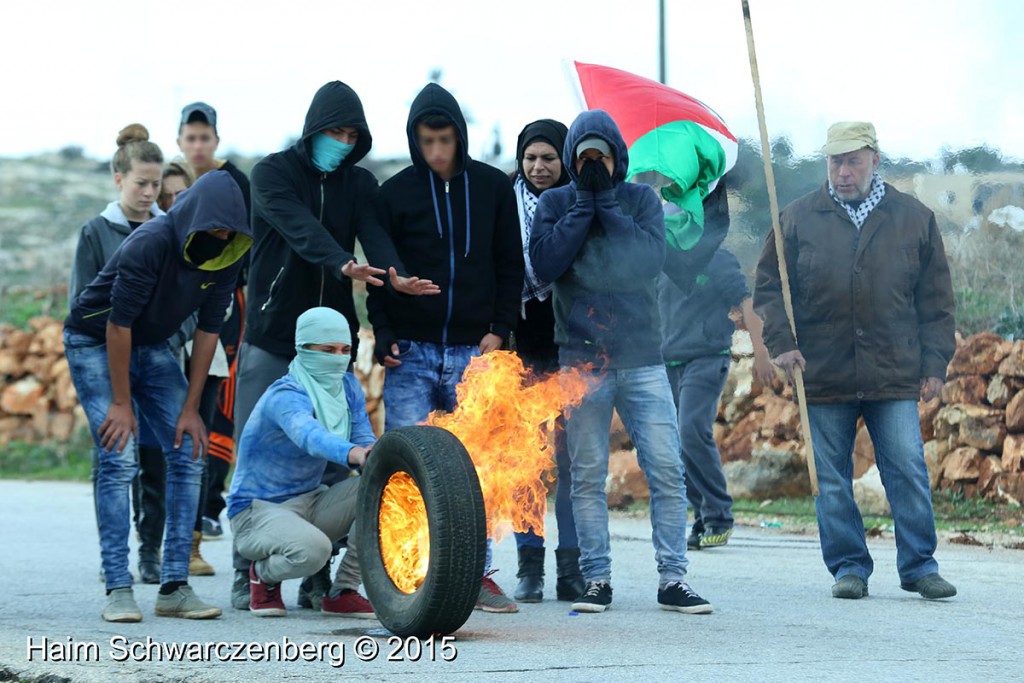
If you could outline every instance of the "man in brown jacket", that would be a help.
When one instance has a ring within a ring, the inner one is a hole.
[[[794,339],[784,311],[775,241],[770,234],[758,263],[754,304],[764,323],[764,339],[776,362],[791,377],[797,365],[804,371],[809,417],[820,491],[816,506],[823,559],[836,581],[831,591],[836,598],[857,599],[868,595],[867,582],[873,570],[861,516],[852,494],[852,456],[858,416],[863,416],[876,450],[877,465],[891,505],[896,530],[897,564],[902,588],[932,599],[953,597],[957,589],[940,576],[933,556],[937,541],[916,401],[937,396],[955,347],[954,304],[950,274],[934,214],[920,202],[883,182],[878,174],[879,148],[872,123],[848,122],[831,125],[823,152],[827,155],[828,183],[784,208],[781,219],[798,339]]]

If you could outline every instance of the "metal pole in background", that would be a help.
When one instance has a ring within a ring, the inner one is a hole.
[[[749,6],[749,0],[741,0],[744,19],[750,64],[755,93],[755,100],[760,132],[763,158],[770,203],[770,209],[781,284],[784,307],[793,336],[796,341],[796,331],[788,272],[779,215],[779,210],[762,96]],[[819,492],[814,453],[809,425],[802,371],[796,365],[793,376],[798,402],[805,448],[805,453],[812,494],[817,497]]]
[[[665,17],[666,13],[665,0],[658,0],[659,12],[659,82],[663,84],[667,84],[666,47],[666,24]]]

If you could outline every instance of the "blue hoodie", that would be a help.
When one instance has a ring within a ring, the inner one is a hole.
[[[316,418],[310,396],[290,373],[272,384],[257,403],[245,427],[238,446],[238,459],[228,498],[228,517],[232,518],[257,500],[280,503],[318,488],[328,461],[333,462],[348,468],[348,452],[356,445],[368,447],[376,441],[367,415],[363,391],[353,373],[345,373],[343,383],[351,414],[351,434],[348,440],[331,433]]]
[[[253,242],[243,198],[237,183],[226,171],[213,171],[204,175],[190,188],[182,192],[168,213],[147,222],[132,232],[110,258],[94,280],[75,297],[64,327],[75,332],[104,340],[108,320],[116,325],[131,328],[133,347],[164,342],[172,336],[192,313],[198,310],[198,329],[215,334],[219,333],[227,307],[231,300],[243,257]],[[224,227],[234,232],[220,255],[197,266],[187,256],[186,249],[196,232]]]
[[[656,282],[664,263],[666,250],[664,220],[661,202],[650,186],[623,183],[629,163],[627,148],[615,123],[605,111],[595,110],[581,113],[570,127],[563,151],[563,164],[572,181],[568,186],[552,188],[542,194],[535,215],[529,253],[534,270],[542,280],[554,283],[555,337],[562,366],[595,363],[599,368],[612,369],[654,365],[662,363],[660,323],[656,297]],[[613,189],[599,192],[581,191],[576,188],[575,148],[583,139],[596,136],[608,143],[614,153]]]

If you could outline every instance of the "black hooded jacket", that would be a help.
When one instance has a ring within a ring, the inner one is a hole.
[[[429,83],[415,99],[408,118],[407,129],[412,164],[382,185],[378,201],[380,223],[393,241],[401,261],[414,275],[431,280],[442,289],[439,295],[411,297],[372,287],[368,302],[370,318],[379,340],[402,339],[434,343],[477,345],[489,331],[507,340],[517,320],[524,273],[522,248],[514,194],[510,180],[502,171],[468,157],[466,122],[454,97],[440,86]],[[414,123],[426,114],[442,114],[453,122],[459,134],[458,172],[446,182],[431,171],[419,149]]]
[[[253,228],[255,239],[249,278],[249,301],[246,317],[245,341],[279,356],[294,357],[294,333],[297,316],[313,306],[328,306],[341,312],[349,322],[355,343],[359,326],[352,295],[352,280],[342,275],[341,269],[353,256],[357,236],[371,265],[385,269],[393,265],[404,275],[404,268],[396,258],[392,244],[378,223],[374,206],[379,184],[371,172],[354,165],[369,153],[372,141],[360,100],[350,87],[336,80],[320,87],[309,107],[301,139],[289,149],[269,155],[258,163],[252,173]],[[323,173],[312,162],[312,135],[332,127],[355,127],[360,133],[355,147],[335,172]]]
[[[156,344],[168,340],[194,311],[198,311],[198,329],[215,334],[219,332],[245,255],[252,243],[242,195],[237,183],[225,171],[214,171],[204,175],[190,188],[182,192],[167,214],[151,219],[128,235],[92,282],[79,292],[71,304],[65,328],[100,340],[105,339],[108,320],[118,326],[132,328],[132,346]],[[207,236],[197,234],[207,230],[227,228],[235,233],[213,259],[192,262],[196,246]]]

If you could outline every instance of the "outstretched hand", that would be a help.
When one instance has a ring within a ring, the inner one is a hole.
[[[373,267],[368,264],[358,264],[355,260],[351,260],[342,267],[341,271],[343,275],[353,280],[359,280],[375,286],[383,286],[383,281],[375,276],[385,274],[384,270]]]
[[[397,291],[401,293],[414,296],[425,295],[435,295],[440,293],[440,287],[429,280],[413,276],[407,277],[399,276],[394,266],[391,266],[388,272],[390,281],[393,288]]]

